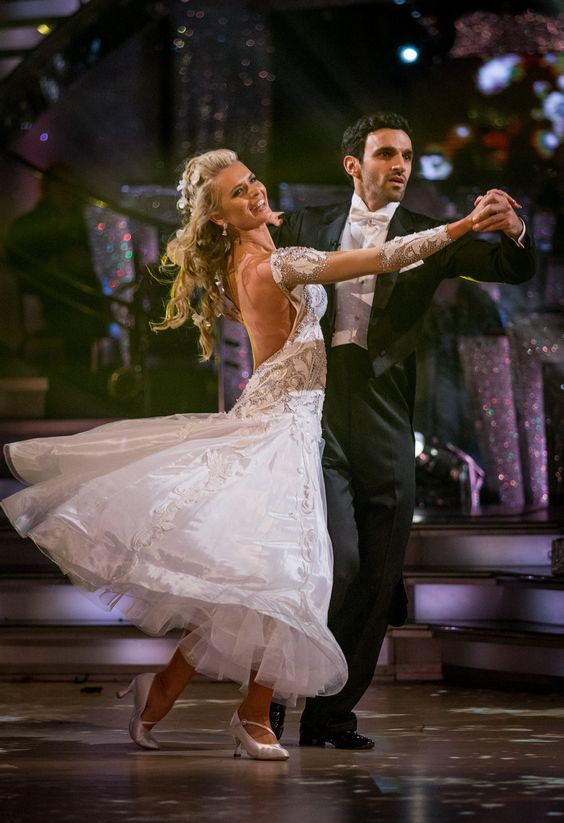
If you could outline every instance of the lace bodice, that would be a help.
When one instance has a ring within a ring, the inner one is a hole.
[[[296,314],[292,330],[284,345],[256,369],[239,399],[229,414],[238,417],[289,412],[315,416],[320,421],[326,372],[326,358],[323,337],[319,322],[326,309],[327,299],[324,287],[317,284],[298,284],[291,290],[286,287],[284,274],[289,264],[298,259],[305,279],[320,265],[326,254],[312,250],[286,248],[276,250],[271,257],[271,266],[274,280],[293,304]],[[304,251],[312,253],[308,260],[304,255]]]

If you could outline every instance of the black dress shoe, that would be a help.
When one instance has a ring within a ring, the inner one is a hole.
[[[286,709],[283,705],[273,702],[271,702],[269,715],[271,728],[278,740],[281,739],[284,729]]]
[[[299,746],[309,746],[324,747],[326,743],[332,744],[335,748],[353,750],[368,750],[374,748],[375,744],[373,740],[352,730],[337,732],[325,731],[327,732],[310,732],[306,730],[302,730],[300,734]]]

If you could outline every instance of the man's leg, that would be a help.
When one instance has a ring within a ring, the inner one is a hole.
[[[343,650],[349,666],[349,680],[338,695],[308,700],[302,718],[302,737],[320,740],[339,734],[355,732],[356,720],[353,709],[370,684],[389,621],[390,608],[400,581],[404,555],[412,519],[414,494],[414,454],[409,412],[404,396],[403,373],[400,368],[376,381],[371,376],[365,352],[344,346],[343,359],[346,369],[341,371],[337,400],[329,394],[328,421],[335,419],[335,405],[339,404],[336,430],[347,461],[335,459],[335,446],[330,435],[324,457],[329,529],[334,548],[336,581],[330,611],[329,626]],[[333,428],[329,422],[327,428],[331,436]]]
[[[361,558],[359,571],[341,602],[340,608],[330,615],[329,626],[344,652],[349,668],[349,678],[343,690],[336,695],[308,699],[301,720],[301,731],[319,739],[327,732],[356,731],[357,723],[353,709],[371,684],[380,650],[388,627],[391,604],[399,581],[412,517],[411,502],[403,501],[392,507],[379,505],[373,500],[365,503],[359,521]]]

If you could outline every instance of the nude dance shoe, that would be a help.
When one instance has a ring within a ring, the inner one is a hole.
[[[241,757],[240,747],[242,746],[250,757],[259,760],[287,760],[289,757],[289,752],[278,743],[274,744],[266,744],[260,743],[250,736],[244,727],[248,725],[253,725],[272,733],[271,728],[256,722],[248,720],[241,720],[237,710],[230,723],[229,730],[235,741],[235,746],[234,757]]]
[[[129,733],[132,740],[141,748],[153,750],[157,750],[161,747],[145,726],[155,725],[150,721],[142,721],[141,716],[146,706],[149,694],[155,675],[152,673],[144,673],[134,678],[126,689],[121,690],[116,693],[118,698],[121,699],[133,692],[133,709],[129,723]]]

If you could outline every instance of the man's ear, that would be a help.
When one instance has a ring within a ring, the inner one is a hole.
[[[343,165],[345,170],[347,174],[354,178],[360,178],[360,161],[355,157],[351,155],[346,155],[343,159]]]

